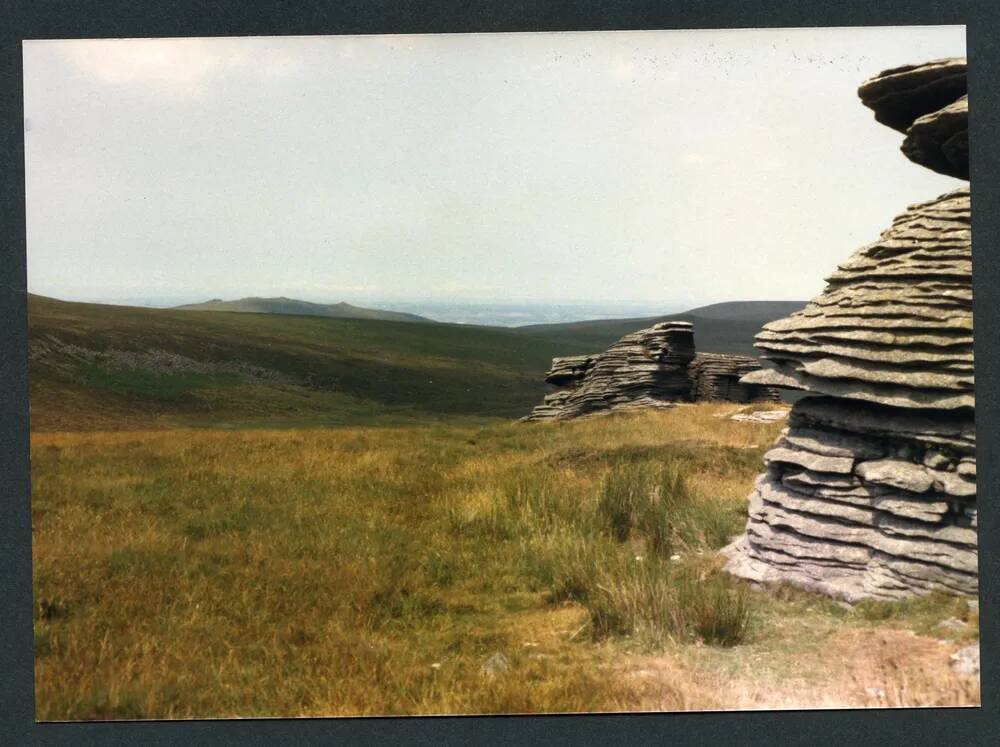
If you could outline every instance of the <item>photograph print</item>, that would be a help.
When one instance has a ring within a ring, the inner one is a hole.
[[[704,711],[978,706],[980,702],[975,409],[965,27],[890,27],[398,35],[34,40],[23,43],[30,410],[35,718],[40,721]]]

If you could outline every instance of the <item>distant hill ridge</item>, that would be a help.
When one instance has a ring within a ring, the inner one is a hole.
[[[320,304],[284,297],[248,297],[230,301],[214,299],[201,303],[183,305],[174,307],[179,310],[196,311],[217,311],[318,316],[334,318],[369,319],[388,321],[421,322],[433,322],[434,320],[414,314],[361,307],[342,302],[331,304]]]
[[[692,316],[704,319],[733,320],[756,320],[761,319],[768,321],[784,317],[806,306],[806,301],[732,301],[712,304],[667,315],[624,318],[601,319],[572,322],[523,325],[515,329],[527,332],[539,332],[557,329],[561,330],[582,329],[607,325],[636,325],[651,324],[663,321],[681,320]]]
[[[754,335],[768,322],[785,317],[805,306],[807,301],[733,301],[713,304],[674,314],[651,317],[593,320],[567,323],[528,325],[515,328],[519,333],[574,341],[580,348],[580,353],[604,350],[625,335],[660,322],[671,321],[688,321],[693,323],[696,345],[700,351],[748,355],[758,354],[753,345]]]

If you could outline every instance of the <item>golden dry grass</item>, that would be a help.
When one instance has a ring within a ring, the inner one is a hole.
[[[690,515],[714,528],[686,525],[673,539],[680,561],[656,561],[715,579],[720,530],[740,530],[745,496],[765,449],[782,425],[738,423],[718,416],[734,409],[732,405],[705,404],[661,412],[564,424],[247,431],[190,430],[35,434],[32,439],[37,714],[39,720],[708,709],[774,706],[759,695],[794,670],[809,674],[801,704],[858,704],[868,687],[888,693],[879,704],[976,703],[979,690],[966,683],[939,685],[962,635],[948,632],[937,659],[896,647],[888,659],[862,643],[870,633],[918,630],[926,640],[934,616],[956,614],[951,601],[937,601],[895,614],[849,612],[812,594],[747,591],[755,614],[748,639],[725,649],[674,633],[656,639],[630,632],[595,637],[589,604],[555,593],[566,563],[583,559],[608,573],[645,551],[641,537],[615,543],[597,520],[602,479],[618,464],[671,464],[683,470],[694,504]],[[482,671],[484,661],[500,652],[509,666],[492,677]],[[853,656],[821,656],[824,645]],[[939,683],[934,693],[919,684],[929,677]],[[861,636],[846,647],[850,630]]]

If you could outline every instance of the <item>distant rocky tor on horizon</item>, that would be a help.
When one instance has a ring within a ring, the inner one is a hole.
[[[930,200],[911,206],[873,243],[857,251],[830,275],[824,292],[800,311],[764,326],[755,341],[770,366],[744,376],[742,384],[791,388],[808,393],[791,409],[788,427],[765,457],[766,468],[751,494],[746,533],[724,550],[729,573],[760,582],[785,582],[853,601],[863,598],[893,599],[936,590],[972,594],[978,589],[970,197],[968,186]],[[959,178],[968,178],[966,60],[951,59],[888,70],[861,84],[859,95],[878,121],[905,133],[902,152],[917,164]]]
[[[414,314],[353,306],[345,302],[330,304],[321,304],[283,297],[262,298],[258,297],[247,297],[238,300],[226,301],[219,299],[213,299],[203,303],[189,304],[173,307],[179,310],[198,311],[224,311],[250,313],[287,314],[328,317],[335,318],[370,319],[389,321],[418,322],[433,322],[434,320]]]
[[[696,353],[692,323],[683,321],[666,321],[626,335],[602,353],[555,358],[545,380],[560,389],[549,395],[522,421],[562,420],[610,412],[675,406],[679,402],[725,400],[742,402],[777,401],[780,393],[772,387],[738,383],[741,376],[761,366],[753,357],[708,353]]]

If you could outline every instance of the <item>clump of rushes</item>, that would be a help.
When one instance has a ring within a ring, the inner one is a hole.
[[[677,601],[680,617],[684,622],[687,634],[710,644],[726,647],[737,645],[745,640],[752,622],[752,611],[748,594],[744,586],[719,575],[706,578],[698,578],[691,575],[683,575],[676,581]]]
[[[691,500],[683,474],[672,464],[657,465],[650,462],[622,462],[611,469],[604,477],[596,509],[598,522],[604,526],[618,542],[623,542],[637,535],[646,541],[649,551],[661,556],[669,555],[672,548],[673,522]]]
[[[592,632],[599,637],[616,634],[636,636],[655,646],[669,638],[682,641],[699,640],[712,645],[733,646],[745,640],[753,618],[748,595],[742,586],[716,573],[674,570],[675,550],[695,552],[717,548],[731,530],[730,508],[722,501],[698,500],[689,489],[682,470],[672,463],[624,462],[613,467],[604,477],[596,507],[597,524],[622,546],[619,557],[599,567],[592,565],[589,585],[582,577],[580,565],[574,566],[574,596],[589,609]],[[642,556],[625,551],[637,546],[646,548]]]
[[[680,642],[700,641],[710,645],[733,646],[743,642],[747,637],[752,621],[752,611],[748,594],[742,585],[716,574],[697,575],[688,571],[673,571],[654,558],[622,561],[617,567],[605,568],[581,601],[589,612],[592,634],[598,638],[614,635],[632,636],[649,646],[659,646],[669,640]]]

